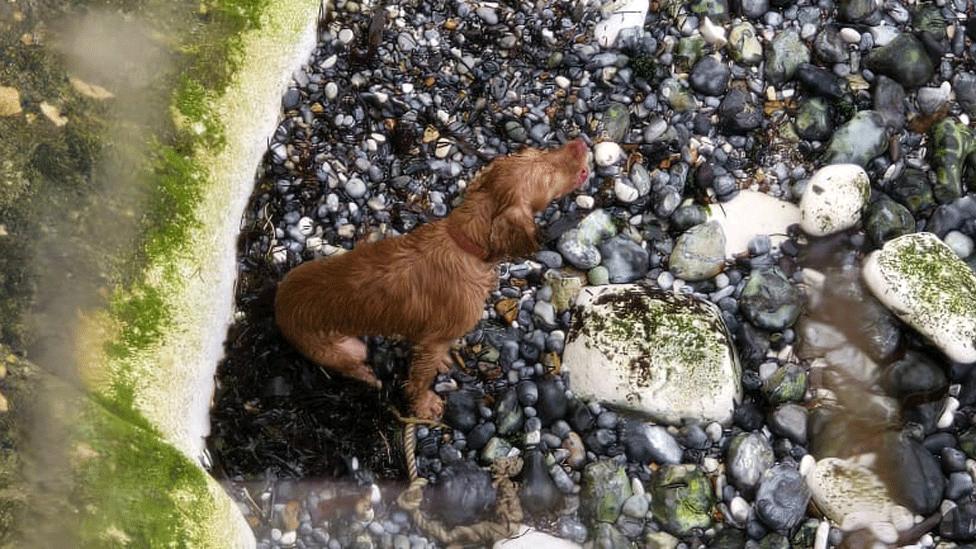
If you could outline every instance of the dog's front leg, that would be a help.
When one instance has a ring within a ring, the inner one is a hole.
[[[423,419],[439,419],[443,413],[443,400],[431,390],[431,385],[438,372],[444,369],[444,359],[450,348],[451,341],[419,342],[414,348],[409,377],[406,386],[406,390],[414,416]]]

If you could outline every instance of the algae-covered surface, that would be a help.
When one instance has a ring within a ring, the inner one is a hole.
[[[23,546],[22,535],[37,547],[68,543],[80,547],[235,546],[254,543],[229,531],[244,523],[217,484],[172,441],[179,438],[168,427],[179,418],[146,416],[157,402],[143,396],[153,380],[133,365],[158,364],[160,343],[185,316],[173,301],[192,277],[206,226],[200,208],[227,199],[228,189],[214,184],[245,137],[237,120],[253,117],[248,92],[263,78],[284,81],[260,63],[273,63],[318,16],[320,3],[313,0],[98,0],[17,0],[0,4],[0,44],[4,61],[0,66],[0,366],[0,421],[3,443],[0,466],[0,546]]]

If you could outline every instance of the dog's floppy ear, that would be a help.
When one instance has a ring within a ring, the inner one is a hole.
[[[527,256],[535,252],[539,246],[537,240],[533,215],[527,205],[515,205],[502,208],[492,220],[488,249],[489,260],[494,261]]]

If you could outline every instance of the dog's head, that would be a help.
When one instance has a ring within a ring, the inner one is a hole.
[[[538,249],[534,214],[544,209],[553,200],[561,197],[581,187],[589,177],[588,162],[588,147],[580,138],[556,149],[544,150],[528,148],[510,156],[495,159],[482,172],[469,190],[487,194],[494,209],[492,219],[488,250],[489,258],[493,260],[529,255]]]

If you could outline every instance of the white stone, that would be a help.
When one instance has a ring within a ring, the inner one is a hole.
[[[750,509],[749,505],[746,500],[739,496],[735,496],[732,500],[729,505],[730,512],[733,518],[740,523],[743,524],[747,521]]]
[[[863,210],[870,195],[870,181],[864,169],[854,164],[836,164],[823,167],[811,177],[800,200],[801,228],[808,234],[815,236],[823,236],[851,228],[859,222]]]
[[[540,549],[544,548],[549,549],[579,549],[581,546],[569,540],[553,536],[525,525],[521,525],[514,536],[507,540],[502,540],[497,542],[493,545],[493,549]]]
[[[595,200],[592,196],[586,195],[578,195],[576,198],[576,202],[577,206],[583,209],[592,209],[595,204]]]
[[[614,184],[614,193],[618,201],[625,203],[633,203],[639,196],[639,191],[634,187],[626,183],[620,179],[617,179]]]
[[[723,27],[712,22],[710,18],[705,16],[700,29],[702,36],[706,42],[718,48],[722,48],[727,44],[726,33]]]
[[[354,32],[350,29],[346,28],[341,30],[338,34],[338,39],[342,44],[346,45],[352,42],[354,38]]]
[[[890,43],[899,33],[898,29],[891,25],[881,24],[870,28],[870,32],[873,38],[875,46],[881,47]]]
[[[645,415],[661,423],[676,425],[686,418],[717,422],[726,425],[731,421],[734,405],[741,400],[740,367],[727,329],[716,306],[688,295],[680,295],[635,284],[623,284],[584,288],[577,297],[576,328],[568,336],[563,358],[563,367],[572,372],[574,392],[583,399],[595,400]]]
[[[824,520],[819,523],[815,534],[814,549],[828,549],[828,545],[830,529],[830,525],[828,521]]]
[[[649,0],[612,0],[601,8],[605,18],[594,27],[594,39],[601,47],[608,48],[613,46],[621,35],[638,35],[642,32],[647,12],[649,8]]]
[[[617,163],[623,158],[624,154],[623,150],[617,143],[610,141],[605,141],[596,144],[593,148],[594,162],[599,166],[606,167]]]
[[[894,544],[898,538],[898,532],[890,522],[876,522],[869,525],[869,529],[879,542],[890,545]]]
[[[557,86],[562,89],[567,89],[571,86],[571,82],[566,76],[559,75],[554,78],[554,81]]]
[[[937,426],[938,429],[947,429],[952,426],[955,417],[955,413],[958,409],[960,405],[959,401],[955,398],[950,396],[946,398],[946,400],[943,411],[938,421]]]
[[[974,242],[969,236],[956,230],[954,230],[947,233],[943,239],[946,245],[948,245],[959,258],[965,259],[972,255],[974,248]]]
[[[800,222],[800,210],[796,205],[756,191],[742,190],[730,201],[709,205],[708,221],[716,221],[721,225],[726,237],[726,257],[731,258],[748,250],[748,242],[758,235],[769,235],[773,246],[778,246],[787,239],[787,228]]]
[[[806,479],[816,506],[829,519],[846,531],[856,530],[878,522],[893,522],[893,516],[897,516],[896,504],[891,498],[884,484],[876,474],[865,466],[846,460],[832,457],[819,460]]]
[[[842,40],[850,44],[856,44],[860,42],[860,33],[856,30],[850,27],[846,27],[840,30],[839,35]]]
[[[882,249],[871,253],[863,265],[862,276],[874,295],[891,311],[929,339],[952,360],[963,363],[976,362],[976,273],[944,243],[931,233],[913,233],[891,240]]]

